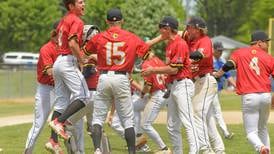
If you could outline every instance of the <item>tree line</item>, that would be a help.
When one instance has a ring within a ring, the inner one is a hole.
[[[66,12],[62,4],[62,0],[6,0],[0,2],[0,52],[15,51],[25,51],[38,52],[42,44],[48,41],[52,24],[63,16]],[[274,9],[273,0],[262,0],[258,1],[252,0],[194,0],[196,3],[196,15],[203,17],[208,24],[209,35],[213,36],[222,34],[247,43],[249,39],[250,32],[256,29],[260,29],[267,30],[268,22],[268,18],[274,17]],[[125,18],[124,28],[137,34],[142,38],[150,38],[158,35],[158,24],[162,17],[168,15],[176,16],[180,23],[180,29],[184,29],[186,19],[186,15],[182,0],[96,0],[85,0],[86,6],[86,15],[82,18],[86,24],[91,24],[98,25],[102,31],[106,28],[105,20],[106,16],[106,12],[109,8],[116,7],[121,8]],[[163,46],[160,44],[155,47],[156,52],[163,56],[161,51]]]

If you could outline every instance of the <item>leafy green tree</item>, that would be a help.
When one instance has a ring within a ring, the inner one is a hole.
[[[106,17],[106,13],[108,9],[115,7],[120,8],[122,4],[126,2],[126,0],[114,0],[116,1],[110,0],[87,0],[85,1],[86,5],[86,13],[84,17],[83,18],[86,24],[91,24],[99,26],[101,30],[107,29],[106,28],[107,26],[105,21]]]
[[[229,37],[232,37],[238,34],[238,30],[241,25],[247,21],[248,16],[250,13],[250,7],[252,4],[252,0],[243,0],[239,1],[227,0],[219,1],[221,0],[213,0],[209,1],[205,0],[197,0],[197,14],[205,19],[207,23],[210,37],[211,36],[220,35],[220,34],[225,35]]]
[[[18,0],[9,0],[5,1],[0,1],[0,21],[1,19],[0,26],[0,50],[4,51],[13,50],[18,50],[33,51],[37,52],[43,43],[44,43],[49,39],[50,35],[50,31],[54,22],[59,18],[61,14],[59,8],[58,1],[54,0]]]
[[[239,35],[235,36],[240,40],[245,40],[249,41],[250,39],[250,33],[251,33],[255,30],[259,30],[257,29],[263,30],[267,32],[268,28],[269,17],[270,18],[274,18],[274,9],[273,0],[264,0],[256,1],[254,0],[254,1],[252,4],[251,10],[249,15],[248,16],[248,20],[241,25],[238,31]]]
[[[158,35],[158,29],[159,31],[158,25],[161,19],[165,16],[170,15],[176,17],[176,12],[175,12],[173,7],[165,0],[150,1],[144,0],[127,0],[127,2],[122,5],[122,10],[124,15],[125,21],[124,26],[123,26],[125,29],[133,32],[139,36],[144,39],[147,37],[152,38]],[[161,56],[162,57],[164,56],[163,47],[162,43],[159,45],[155,46],[155,50],[156,54]]]

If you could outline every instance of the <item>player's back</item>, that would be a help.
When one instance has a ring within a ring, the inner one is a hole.
[[[129,72],[131,71],[134,64],[135,58],[137,54],[141,57],[145,55],[149,47],[138,37],[134,34],[122,29],[118,27],[112,27],[107,30],[106,31],[101,33],[96,36],[89,42],[88,43],[86,47],[87,50],[96,51],[98,55],[98,69],[101,70],[124,71]]]
[[[250,47],[248,48],[242,48],[235,51],[231,56],[231,60],[236,63],[237,73],[237,93],[241,94],[259,92],[270,92],[271,88],[270,75],[272,73],[274,66],[273,60],[271,56],[266,53],[267,52],[257,47]]]

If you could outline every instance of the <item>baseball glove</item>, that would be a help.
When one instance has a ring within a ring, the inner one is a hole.
[[[96,66],[95,65],[91,65],[88,64],[84,65],[82,73],[83,75],[86,79],[95,74],[96,74]]]
[[[83,33],[82,38],[83,42],[87,42],[94,36],[100,32],[100,30],[98,26],[94,25],[84,25]]]

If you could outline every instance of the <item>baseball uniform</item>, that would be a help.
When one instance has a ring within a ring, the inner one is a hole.
[[[218,87],[218,91],[217,95],[215,95],[213,103],[213,108],[214,114],[216,121],[219,125],[225,137],[227,137],[231,134],[228,129],[223,117],[220,104],[219,97],[219,93],[223,88],[225,80],[231,77],[231,73],[230,72],[226,72],[222,77],[217,80]],[[213,62],[214,66],[214,70],[220,70],[224,64],[225,64],[226,60],[220,57],[219,59],[218,59],[214,57]]]
[[[269,115],[270,110],[271,98],[271,86],[270,75],[274,76],[273,75],[274,65],[273,57],[267,54],[266,51],[254,46],[250,46],[252,47],[238,49],[232,53],[230,60],[234,65],[237,71],[236,89],[236,93],[242,96],[242,103],[243,121],[246,134],[249,141],[259,153],[263,145],[270,148],[270,144],[269,135],[267,128],[267,123]]]
[[[211,151],[211,144],[214,151],[217,152],[224,152],[225,150],[224,145],[222,139],[217,130],[213,113],[213,107],[212,103],[217,92],[217,82],[215,78],[211,74],[213,71],[213,50],[212,43],[209,37],[203,34],[202,36],[189,42],[190,52],[198,51],[202,53],[203,57],[201,60],[192,62],[191,67],[196,69],[192,69],[192,77],[194,81],[195,87],[195,93],[193,99],[194,118],[200,145],[200,150],[207,152]]]
[[[193,82],[189,79],[191,74],[190,69],[189,51],[186,42],[177,34],[173,41],[169,41],[166,47],[166,55],[167,65],[178,68],[177,74],[173,75],[169,75],[169,79],[172,84],[171,87],[170,97],[168,99],[168,118],[167,116],[168,127],[167,125],[169,135],[171,139],[171,142],[173,146],[173,153],[178,154],[183,153],[182,143],[181,128],[181,123],[185,128],[189,145],[189,153],[197,153],[199,149],[197,131],[196,133],[196,128],[194,125],[193,113],[192,102],[192,97],[194,93],[194,87]]]
[[[28,151],[28,152],[32,153],[35,143],[48,117],[53,106],[54,102],[54,90],[53,92],[54,86],[54,82],[52,76],[47,75],[47,69],[52,68],[52,66],[57,57],[56,47],[56,43],[52,40],[47,43],[40,48],[40,53],[37,65],[37,79],[38,83],[35,98],[35,110],[33,123],[32,127],[29,132],[25,147]]]
[[[133,67],[136,55],[145,58],[148,54],[147,52],[149,48],[142,40],[132,33],[129,32],[122,29],[118,26],[112,26],[105,31],[100,33],[92,38],[87,44],[85,50],[88,55],[91,52],[96,52],[98,58],[97,67],[100,72],[99,80],[97,87],[97,94],[94,103],[94,108],[92,125],[94,126],[96,124],[102,126],[106,118],[109,107],[114,100],[116,110],[122,123],[123,128],[131,130],[134,126],[133,118],[134,120],[132,101],[130,87],[130,82],[128,76],[131,71]],[[134,133],[129,135],[135,137]],[[125,138],[127,139],[127,134],[125,134]]]
[[[162,74],[152,74],[143,78],[146,85],[151,86],[150,92],[150,99],[149,99],[144,111],[143,118],[142,128],[145,133],[157,144],[160,149],[167,147],[157,131],[154,129],[152,125],[153,123],[157,117],[161,109],[166,105],[166,101],[163,97],[164,93],[165,94],[164,90],[166,90],[164,79],[164,75]],[[151,59],[147,60],[144,61],[142,65],[142,69],[146,69],[148,67],[158,67],[165,66],[164,62],[157,57],[156,56]]]
[[[82,43],[83,23],[80,18],[73,13],[69,12],[66,16],[63,17],[59,24],[57,28],[58,38],[58,48],[57,50],[59,55],[53,66],[53,75],[55,82],[56,100],[56,104],[54,109],[62,114],[69,104],[70,103],[76,100],[79,100],[86,104],[89,98],[89,93],[87,85],[85,80],[83,76],[78,67],[78,63],[76,57],[73,56],[71,50],[68,45],[69,40],[76,37],[80,47]]]

